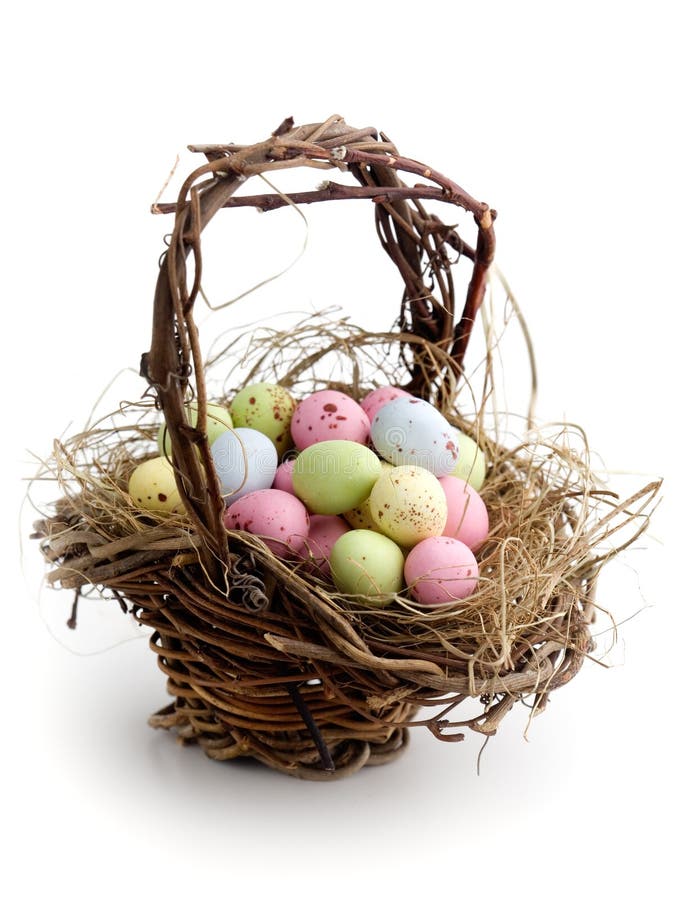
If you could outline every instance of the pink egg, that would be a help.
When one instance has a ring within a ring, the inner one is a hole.
[[[290,459],[283,462],[278,466],[273,483],[273,488],[284,491],[291,494],[295,493],[293,488],[292,479],[292,471],[295,463],[295,459]]]
[[[447,520],[442,534],[447,537],[456,538],[465,544],[473,550],[477,550],[486,539],[489,529],[489,519],[487,509],[480,495],[464,480],[454,476],[447,475],[438,479],[446,495],[447,509]]]
[[[372,391],[365,396],[360,405],[367,415],[371,423],[375,415],[383,405],[399,397],[405,396],[406,397],[411,396],[407,392],[400,388],[388,386],[383,386]]]
[[[358,403],[350,397],[338,391],[330,390],[323,390],[314,393],[300,402],[295,410],[291,424],[291,434],[298,449],[302,450],[316,443],[331,440],[347,440],[367,444],[370,431],[370,423],[366,414]]]
[[[435,605],[453,602],[467,597],[476,590],[478,579],[478,565],[472,551],[461,541],[448,537],[440,536],[428,538],[420,542],[411,550],[406,559],[404,569],[405,580],[414,599],[425,605]]]
[[[335,543],[341,535],[351,530],[349,526],[341,517],[332,515],[311,515],[310,520],[310,530],[303,546],[297,555],[309,563],[309,568],[318,574],[326,577],[330,576],[329,556]]]
[[[282,490],[271,488],[252,492],[240,498],[232,504],[224,514],[224,523],[227,529],[243,530],[262,538],[273,554],[281,558],[290,558],[298,554],[303,546],[309,531],[309,516],[305,507],[298,498]]]

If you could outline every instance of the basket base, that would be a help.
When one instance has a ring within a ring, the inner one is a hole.
[[[317,751],[310,741],[298,735],[284,739],[274,735],[271,740],[265,740],[261,733],[256,741],[253,735],[228,733],[214,735],[195,729],[186,709],[179,709],[172,703],[150,717],[148,722],[152,727],[175,731],[180,744],[198,744],[209,758],[219,761],[248,757],[282,773],[304,780],[319,781],[333,781],[352,775],[365,766],[382,765],[393,761],[405,750],[409,742],[409,728],[399,725],[392,727],[382,740],[366,740],[356,737],[339,737],[335,742],[329,741],[328,746],[334,767],[333,771],[323,768]]]

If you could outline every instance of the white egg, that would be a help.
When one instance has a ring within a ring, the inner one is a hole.
[[[459,444],[453,428],[437,409],[424,400],[411,397],[400,397],[382,406],[373,418],[371,430],[372,441],[378,453],[386,460],[394,465],[415,465],[425,468],[438,477],[450,473],[458,461]]]
[[[260,432],[250,428],[239,427],[225,432],[216,439],[211,447],[211,453],[217,475],[221,483],[221,490],[228,506],[241,497],[254,491],[270,488],[273,482],[278,463],[277,451],[272,440]]]

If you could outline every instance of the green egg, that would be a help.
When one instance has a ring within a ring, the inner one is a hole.
[[[138,465],[131,474],[128,485],[128,492],[134,504],[139,508],[153,511],[170,513],[183,511],[183,505],[177,488],[172,464],[165,457],[154,457]]]
[[[386,536],[369,530],[357,529],[343,534],[334,544],[330,558],[331,573],[336,587],[342,593],[363,595],[373,597],[386,594],[392,594],[401,590],[403,586],[404,557],[400,548]]]
[[[357,506],[367,498],[382,469],[379,459],[368,447],[353,441],[336,440],[319,442],[304,449],[297,458],[292,473],[292,481],[295,494],[301,499],[310,511],[317,514],[338,515]]]
[[[466,434],[459,432],[459,454],[456,466],[449,474],[457,477],[467,482],[476,492],[480,491],[485,479],[487,464],[485,454],[476,442]]]
[[[294,445],[290,433],[290,424],[297,403],[290,394],[281,386],[269,383],[254,383],[245,387],[236,394],[230,405],[230,410],[235,426],[252,428],[268,436],[273,442],[278,452],[279,458]]]
[[[344,512],[343,517],[353,528],[360,529],[366,529],[379,532],[382,531],[371,516],[369,495],[360,505]],[[381,460],[379,461],[383,471],[394,468],[391,463]]]
[[[213,443],[217,437],[233,427],[233,422],[227,407],[217,404],[207,404],[206,421],[206,427],[209,445]],[[160,455],[170,457],[172,452],[170,437],[165,424],[160,427],[157,439],[157,443]],[[196,401],[194,401],[187,405],[191,424],[196,427],[198,411]]]

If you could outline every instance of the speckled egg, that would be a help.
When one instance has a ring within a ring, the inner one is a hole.
[[[470,548],[454,538],[439,536],[434,536],[420,542],[411,551],[405,561],[404,576],[412,597],[422,604],[433,605],[453,602],[470,596],[476,589],[478,581],[478,564]]]
[[[272,440],[280,458],[293,444],[290,432],[290,424],[296,405],[294,398],[280,385],[263,382],[247,385],[236,394],[229,406],[235,426],[252,428],[264,434]]]
[[[411,547],[428,537],[442,534],[447,518],[447,506],[445,494],[437,478],[424,468],[408,465],[402,465],[382,473],[370,492],[370,510],[372,518],[382,532],[403,547]]]
[[[395,465],[415,465],[427,469],[438,477],[451,473],[457,461],[459,449],[452,427],[436,408],[424,400],[412,397],[400,397],[383,405],[372,420],[371,435],[372,443],[383,458]]]
[[[458,477],[447,475],[438,480],[445,493],[447,506],[447,520],[442,533],[446,536],[458,539],[473,550],[477,550],[483,543],[488,535],[489,525],[489,519],[487,509],[480,495],[465,481]]]
[[[261,537],[273,554],[281,558],[292,558],[300,553],[308,536],[309,530],[309,516],[303,504],[293,495],[277,489],[267,489],[256,491],[243,496],[235,501],[224,514],[224,523],[227,529],[242,530]]]
[[[295,461],[292,477],[295,494],[302,500],[311,512],[326,515],[338,515],[360,504],[369,494],[381,471],[381,465],[377,456],[367,446],[347,440],[317,442],[303,450]]]
[[[273,483],[273,488],[286,491],[291,494],[295,494],[292,481],[292,475],[295,459],[289,459],[279,464],[276,471]]]
[[[350,530],[348,523],[338,516],[320,515],[311,515],[310,520],[310,526],[308,536],[297,555],[307,563],[306,567],[319,577],[325,578],[330,576],[329,558],[334,545],[339,538]]]
[[[388,386],[384,386],[376,389],[367,394],[363,399],[360,404],[362,408],[366,413],[371,424],[378,410],[387,403],[399,397],[411,397],[409,393],[400,388]]]
[[[292,418],[291,433],[296,447],[302,450],[316,443],[333,440],[345,440],[365,444],[369,440],[370,424],[366,414],[358,403],[350,397],[338,391],[332,390],[321,390],[310,395],[299,403]]]
[[[334,545],[330,558],[331,573],[335,586],[342,593],[374,597],[385,594],[392,594],[400,591],[403,585],[403,575],[404,557],[399,547],[386,536],[369,530],[351,530],[339,538]]]
[[[183,511],[183,505],[177,488],[172,464],[164,457],[155,457],[145,461],[136,467],[129,478],[128,491],[133,503],[139,508],[157,512],[170,513]]]
[[[233,421],[227,408],[219,404],[207,404],[206,417],[206,429],[209,446],[224,432],[233,427]],[[159,451],[159,455],[171,457],[172,451],[170,438],[166,425],[162,424],[159,430],[157,438],[157,444]],[[197,402],[186,404],[191,425],[196,426],[198,414]]]
[[[273,443],[265,434],[253,429],[240,427],[225,432],[216,439],[211,448],[211,452],[216,472],[221,484],[221,490],[227,504],[230,505],[241,497],[254,491],[271,488],[277,467],[277,452]]]
[[[457,462],[455,467],[449,474],[467,481],[474,490],[480,491],[485,480],[487,464],[485,453],[474,440],[467,435],[454,429],[458,435],[459,453]]]

